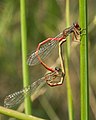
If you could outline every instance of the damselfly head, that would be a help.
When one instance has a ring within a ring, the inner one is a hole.
[[[55,69],[58,73],[59,72],[62,70],[58,67],[55,67]]]
[[[73,23],[74,27],[80,31],[81,29],[78,23]]]
[[[62,71],[59,67],[55,67],[56,74],[62,77],[63,76],[63,72]]]

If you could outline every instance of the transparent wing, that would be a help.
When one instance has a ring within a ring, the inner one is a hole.
[[[57,40],[51,40],[47,42],[43,45],[42,45],[38,51],[39,58],[40,57],[43,61],[49,54],[50,56],[51,51],[56,47],[59,41]],[[27,61],[28,65],[31,66],[35,65],[39,63],[39,61],[36,55],[36,52],[33,52],[29,57]],[[55,38],[59,38],[62,34],[61,32],[60,34],[55,37]],[[54,38],[53,37],[53,39],[54,39]]]
[[[16,106],[18,104],[22,103],[22,102],[24,99],[26,95],[31,94],[32,94],[41,83],[45,83],[47,81],[43,80],[46,78],[44,77],[42,77],[42,78],[36,81],[30,85],[19,91],[14,93],[7,96],[6,97],[4,101],[4,107],[10,108]]]
[[[14,93],[7,96],[6,97],[4,101],[4,107],[10,108],[16,106],[18,104],[22,103],[22,102],[26,96],[26,95],[33,94],[39,86],[41,84],[45,84],[47,80],[48,81],[54,80],[54,76],[56,79],[56,72],[54,71],[55,72],[50,72],[46,74],[45,75],[45,76],[34,82],[30,85],[19,91]]]

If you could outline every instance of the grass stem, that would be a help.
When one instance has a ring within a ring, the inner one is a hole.
[[[85,32],[86,30],[86,35],[83,35],[80,46],[80,74],[81,90],[81,120],[89,120],[89,87],[88,72],[88,27],[87,27],[88,25],[87,20],[88,22],[87,15],[87,0],[79,0],[79,6],[80,10],[79,8],[80,16],[80,25],[82,29],[86,29]]]
[[[65,59],[66,73],[66,80],[67,88],[67,92],[68,106],[69,120],[73,120],[74,118],[73,110],[73,106],[72,93],[70,82],[69,71],[69,65],[70,51],[70,37],[68,37],[67,40],[66,48]],[[70,25],[70,16],[69,18],[70,14],[69,9],[70,7],[69,0],[66,0],[66,26],[69,27]]]
[[[43,119],[29,115],[24,115],[26,114],[22,113],[9,109],[5,108],[0,106],[0,113],[8,116],[16,118],[20,120],[45,120]]]
[[[26,7],[25,3],[26,5],[26,0],[20,0],[21,15],[21,30],[22,44],[22,62],[23,76],[23,81],[24,87],[28,86],[29,84],[28,68],[27,63],[26,65],[27,57],[27,34],[26,19],[26,9],[25,5]],[[27,114],[31,114],[31,100],[29,96],[28,95],[25,99],[25,113]]]

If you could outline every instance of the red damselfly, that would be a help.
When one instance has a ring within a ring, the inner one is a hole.
[[[27,62],[29,66],[33,66],[39,63],[40,63],[48,70],[53,72],[55,70],[51,68],[46,65],[42,60],[44,60],[51,52],[56,46],[61,41],[65,42],[66,41],[66,37],[70,34],[73,33],[72,41],[75,41],[80,42],[80,38],[81,32],[82,32],[80,27],[78,23],[73,23],[73,24],[72,26],[67,28],[63,30],[64,31],[59,34],[54,38],[49,38],[38,44],[36,51],[31,54],[28,59]]]

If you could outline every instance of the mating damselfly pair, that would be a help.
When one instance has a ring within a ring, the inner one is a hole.
[[[7,96],[6,97],[4,101],[4,106],[8,108],[14,107],[16,105],[20,103],[24,100],[25,96],[31,93],[32,94],[38,87],[41,83],[46,83],[50,86],[57,86],[62,85],[64,80],[65,75],[66,74],[61,71],[63,70],[58,67],[55,67],[55,69],[51,68],[45,64],[42,60],[44,60],[51,52],[61,41],[66,42],[66,40],[67,36],[68,36],[72,33],[73,36],[72,39],[73,42],[80,42],[80,39],[82,31],[78,23],[74,23],[73,25],[63,30],[63,32],[62,32],[55,37],[53,38],[49,38],[38,44],[36,51],[32,53],[29,57],[27,61],[27,63],[29,66],[33,66],[39,63],[43,65],[49,72],[46,74],[41,78],[34,82],[30,85],[17,92],[14,93]]]

